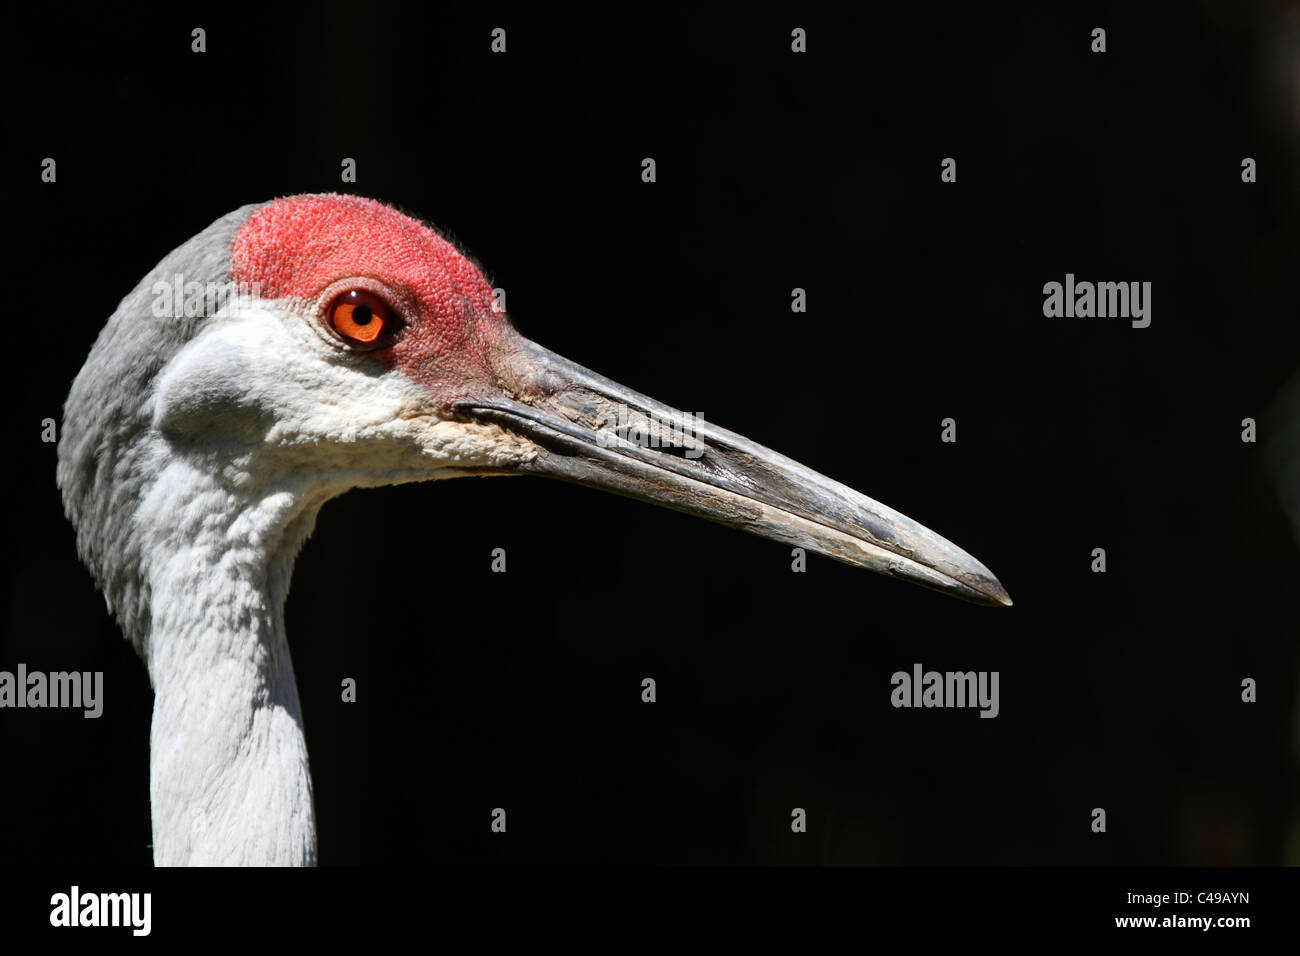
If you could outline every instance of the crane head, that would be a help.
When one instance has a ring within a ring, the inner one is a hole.
[[[283,492],[315,505],[351,487],[471,475],[532,474],[576,482],[687,512],[977,603],[998,606],[1012,603],[999,582],[979,561],[920,524],[767,448],[610,381],[525,339],[495,306],[492,287],[472,260],[430,227],[379,202],[344,195],[304,195],[236,210],[164,260],[118,308],[74,386],[65,416],[73,440],[60,451],[60,482],[89,564],[98,545],[84,539],[85,488],[114,479],[102,459],[143,440],[206,469],[233,491],[259,496]],[[212,281],[228,282],[227,297],[194,307]],[[147,473],[146,457],[125,470]],[[159,309],[171,286],[175,300]]]

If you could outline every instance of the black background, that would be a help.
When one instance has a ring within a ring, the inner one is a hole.
[[[350,493],[326,506],[298,564],[286,612],[314,777],[321,863],[714,863],[1275,864],[1300,860],[1296,752],[1296,548],[1263,462],[1264,446],[1241,443],[1241,419],[1259,417],[1299,363],[1296,161],[1281,4],[1224,3],[947,11],[925,4],[814,11],[802,4],[722,14],[649,5],[385,12],[326,4],[310,12],[194,12],[74,20],[48,5],[15,21],[6,60],[7,485],[0,668],[104,670],[105,716],[34,710],[0,712],[0,863],[148,864],[149,681],[78,561],[41,435],[116,302],[168,251],[234,207],[287,194],[345,189],[398,204],[440,226],[484,262],[524,334],[627,385],[747,435],[905,512],[984,560],[1017,601],[1007,611],[973,607],[818,558],[792,575],[788,548],[645,505],[546,480],[464,481]],[[1001,671],[1001,716],[890,708],[890,675],[913,665]],[[1069,272],[1090,280],[1151,281],[1153,323],[1043,318],[1041,286]],[[384,570],[370,600],[341,600],[342,586]],[[1258,159],[1260,183],[1240,182],[1241,157]],[[808,54],[790,53],[791,27],[808,29]],[[489,811],[507,808],[509,834],[490,833]],[[358,184],[340,184],[341,158],[357,159]],[[940,159],[958,159],[958,183],[940,183]],[[1108,29],[1108,53],[1089,52],[1092,27]],[[1245,676],[1260,680],[1259,703],[1240,703]],[[794,286],[808,289],[808,314],[790,314]],[[789,832],[794,806],[808,809],[808,834]],[[208,53],[189,52],[191,27],[206,28]],[[489,52],[492,27],[507,29],[508,53]],[[1091,808],[1107,808],[1109,832],[1091,833]],[[358,703],[339,702],[342,678],[358,680]],[[494,547],[507,548],[508,573],[489,573]],[[958,443],[940,443],[941,419],[957,419]],[[642,677],[657,679],[658,703],[640,702]],[[57,184],[39,181],[44,156],[58,160]],[[1107,549],[1109,572],[1090,573],[1094,547]],[[658,182],[640,181],[644,156],[657,159]]]

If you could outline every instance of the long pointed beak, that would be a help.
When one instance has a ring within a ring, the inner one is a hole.
[[[454,402],[451,411],[474,420],[491,422],[530,439],[543,450],[517,470],[596,487],[701,517],[983,605],[1008,607],[1013,601],[986,566],[929,529],[878,502],[739,435],[669,407],[588,370],[520,337],[502,359],[498,371],[503,390]]]

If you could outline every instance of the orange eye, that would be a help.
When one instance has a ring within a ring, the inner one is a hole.
[[[359,345],[371,345],[386,337],[390,336],[400,328],[400,320],[394,311],[377,295],[362,289],[353,289],[339,295],[330,303],[327,314],[330,325],[337,334],[350,344]]]

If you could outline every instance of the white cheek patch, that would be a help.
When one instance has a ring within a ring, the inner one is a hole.
[[[376,483],[388,483],[399,472],[432,472],[440,468],[501,468],[534,458],[539,450],[533,443],[495,425],[448,421],[424,388],[401,373],[334,348],[311,327],[309,319],[282,302],[243,301],[237,311],[223,310],[209,319],[206,328],[173,359],[159,383],[154,412],[155,427],[165,434],[203,440],[208,446],[229,445],[242,449],[241,460],[268,453],[320,472],[348,472],[356,483],[370,484],[366,473],[373,473]]]
[[[226,442],[254,443],[264,429],[256,396],[249,388],[252,372],[243,350],[232,347],[215,336],[202,336],[202,344],[192,343],[174,357],[158,380],[152,409],[154,429],[181,440],[206,438]]]
[[[254,410],[267,420],[258,440],[274,444],[302,440],[355,440],[366,431],[392,421],[402,407],[420,399],[413,385],[371,363],[363,363],[334,349],[309,327],[310,320],[279,303],[245,302],[235,314],[225,309],[209,319],[204,330],[172,360],[159,384],[155,421],[182,424],[193,417],[222,432],[221,413],[239,418],[241,410]]]

